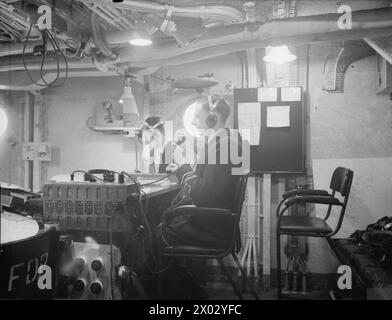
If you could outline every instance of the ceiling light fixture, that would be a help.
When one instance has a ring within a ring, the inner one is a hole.
[[[148,46],[152,44],[152,43],[151,39],[147,39],[142,37],[138,35],[134,38],[135,39],[130,40],[130,44],[131,44],[135,46]]]
[[[290,52],[286,44],[281,46],[274,47],[269,45],[266,49],[266,54],[263,59],[265,62],[272,63],[279,65],[294,61],[297,57]]]
[[[136,46],[148,46],[152,44],[152,41],[149,33],[149,29],[147,24],[143,21],[140,20],[136,22],[136,23],[132,38],[129,42],[131,45]]]

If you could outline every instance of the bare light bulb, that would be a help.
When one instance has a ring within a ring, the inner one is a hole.
[[[150,39],[146,38],[136,38],[131,40],[128,42],[132,45],[137,46],[148,46],[152,44],[152,41]]]
[[[264,56],[263,60],[269,63],[273,63],[278,65],[282,65],[282,64],[294,61],[297,57],[291,53],[286,45],[282,45],[284,46],[279,46],[275,47],[269,46],[266,49],[266,56]]]

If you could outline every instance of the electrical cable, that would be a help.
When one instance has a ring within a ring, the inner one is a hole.
[[[172,266],[174,259],[174,257],[172,256],[169,261],[168,265],[165,267],[159,270],[152,270],[152,269],[147,260],[145,256],[144,259],[145,265],[146,265],[149,272],[154,275],[162,273],[166,271]],[[144,248],[144,241],[142,241],[143,246]],[[155,259],[154,255],[153,256]]]
[[[66,40],[63,40],[63,42],[68,48],[76,50],[79,48],[71,46]]]
[[[109,246],[110,264],[110,276],[109,278],[110,282],[110,286],[112,298],[112,300],[115,300],[114,292],[113,275],[113,220],[114,220],[112,215],[111,220],[111,222],[109,236]]]
[[[144,194],[145,198],[145,202],[146,202],[144,209],[144,212],[148,212],[149,199],[147,193],[143,190],[141,189],[140,191]]]
[[[47,55],[46,44],[46,40],[44,40],[44,44],[45,48],[43,56],[41,63],[40,73],[41,77],[41,80],[48,86],[49,86],[57,81],[59,77],[60,73],[60,69],[59,60],[56,54],[56,60],[57,72],[56,77],[51,83],[47,83],[42,72],[42,71],[44,68],[44,63]],[[53,48],[53,49],[55,53],[57,49],[52,39],[49,35],[50,35],[49,31],[47,31],[46,29],[42,31],[42,35],[44,39],[49,39],[49,41],[51,44]]]
[[[175,172],[174,172],[172,173],[171,173],[159,179],[148,183],[142,184],[141,185],[141,186],[145,186],[149,185],[154,184],[167,178],[175,174]]]
[[[38,86],[43,87],[59,87],[65,84],[66,79],[68,78],[68,74],[69,68],[67,58],[59,46],[55,33],[52,34],[47,28],[42,31],[43,47],[42,59],[40,65],[40,70],[39,70],[42,83],[34,80],[28,67],[26,63],[26,47],[31,35],[33,24],[31,23],[23,46],[22,55],[22,59],[25,70],[31,82]],[[44,67],[47,56],[47,45],[48,41],[52,47],[54,51],[56,62],[56,75],[55,79],[49,82],[45,78],[44,71]],[[55,84],[59,78],[61,73],[60,68],[60,61],[61,57],[64,61],[65,65],[65,76],[62,82]]]
[[[126,172],[125,171],[121,171],[121,175],[122,174],[130,180],[134,182],[137,187],[138,191],[139,198],[140,200],[140,193],[141,191],[139,183],[131,176]]]
[[[56,53],[57,51],[64,60],[65,64],[65,76],[63,81],[59,84],[54,85],[53,83],[55,83],[60,75],[59,59],[57,59],[58,72],[56,80],[52,82],[51,87],[59,87],[65,84],[65,82],[68,77],[68,70],[69,72],[68,62],[66,56],[62,51],[58,44],[58,41],[55,33],[50,33],[50,31],[46,29],[47,32],[49,36],[50,41],[52,45],[55,50]]]
[[[94,175],[87,172],[88,171],[80,170],[76,170],[72,172],[71,175],[71,181],[73,181],[73,178],[75,177],[73,177],[75,173],[82,173],[86,174],[95,179],[106,183],[106,181],[105,181],[102,179],[101,179]]]
[[[152,232],[151,227],[147,218],[146,213],[148,211],[148,207],[149,201],[147,193],[144,190],[140,189],[139,185],[136,180],[123,170],[120,174],[122,174],[135,183],[138,187],[139,198],[137,202],[138,202],[140,212],[143,219],[144,224],[147,229],[148,236],[147,237],[150,243],[149,247],[150,247],[151,256],[153,257],[155,263],[157,262],[156,261],[154,253],[152,249],[152,245],[151,241],[152,237]],[[144,257],[144,261],[150,273],[154,274],[158,274],[163,272],[169,269],[172,263],[172,261],[163,269],[162,270],[154,271],[149,264],[146,257]],[[141,199],[141,193],[143,193],[144,194],[146,203],[144,207],[143,207]],[[155,181],[152,183],[155,183],[162,180],[171,175],[168,175]],[[143,251],[146,251],[146,246],[143,238],[142,242],[143,246]],[[118,172],[112,172],[119,174]]]
[[[293,267],[294,261],[293,263],[294,257],[295,256],[290,256],[287,262],[286,269],[287,272],[290,271],[290,263]]]
[[[141,201],[140,197],[137,201],[137,202],[139,206],[139,210],[143,219],[143,223],[146,227],[148,236],[144,239],[142,241],[143,247],[143,251],[144,251],[148,250],[151,254],[154,260],[154,264],[156,261],[154,253],[152,247],[152,232],[151,227],[146,216],[146,213]],[[164,268],[160,270],[155,271],[149,264],[146,257],[144,257],[144,261],[150,273],[154,274],[158,274],[163,272],[170,268],[172,261],[169,264],[169,265]],[[145,240],[149,240],[149,243],[146,247]],[[135,199],[131,194],[127,199],[132,198],[131,197]],[[129,176],[130,179],[136,182],[133,178]],[[140,191],[142,192],[147,196],[145,192],[141,190]],[[121,173],[129,175],[128,174],[124,172]]]
[[[92,38],[92,34],[84,41],[82,40],[79,47],[75,47],[71,45],[66,41],[68,40],[63,40],[63,42],[67,47],[67,48],[73,50],[71,51],[75,52],[70,54],[69,51],[65,50],[64,51],[66,55],[70,58],[74,58],[79,60],[83,60],[84,58],[83,53],[87,44],[90,40]]]

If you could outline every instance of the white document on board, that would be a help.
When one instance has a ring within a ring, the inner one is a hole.
[[[299,87],[285,87],[281,88],[281,101],[301,101],[301,88]]]
[[[250,103],[238,103],[238,128],[241,132],[241,130],[246,129],[250,131],[250,137],[242,137],[244,138],[248,138],[250,145],[260,145],[261,116],[261,108],[260,103],[256,102]]]
[[[258,88],[258,101],[265,102],[276,102],[277,100],[277,92],[278,92],[277,88],[266,88],[262,87],[264,88]]]
[[[290,106],[267,106],[267,127],[272,128],[286,127],[290,127]]]

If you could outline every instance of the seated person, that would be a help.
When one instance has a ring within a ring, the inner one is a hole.
[[[239,135],[234,139],[225,125],[230,113],[230,108],[227,101],[216,96],[205,99],[198,104],[195,110],[193,125],[200,130],[209,132],[209,139],[203,154],[199,157],[193,172],[188,164],[177,170],[178,177],[181,182],[181,190],[169,209],[165,212],[163,221],[155,235],[161,245],[195,245],[208,246],[227,245],[231,238],[231,227],[224,221],[216,222],[206,221],[200,224],[200,219],[195,220],[182,205],[192,204],[201,207],[232,209],[234,204],[234,197],[239,175],[233,174],[233,167],[240,167],[239,163],[235,166],[230,160],[230,148],[242,148],[242,142]],[[168,221],[164,218],[170,211],[184,209],[184,213],[177,215]],[[168,165],[168,171],[177,169],[175,165]],[[229,153],[221,161],[221,151]],[[216,162],[210,161],[211,157],[216,157]]]

